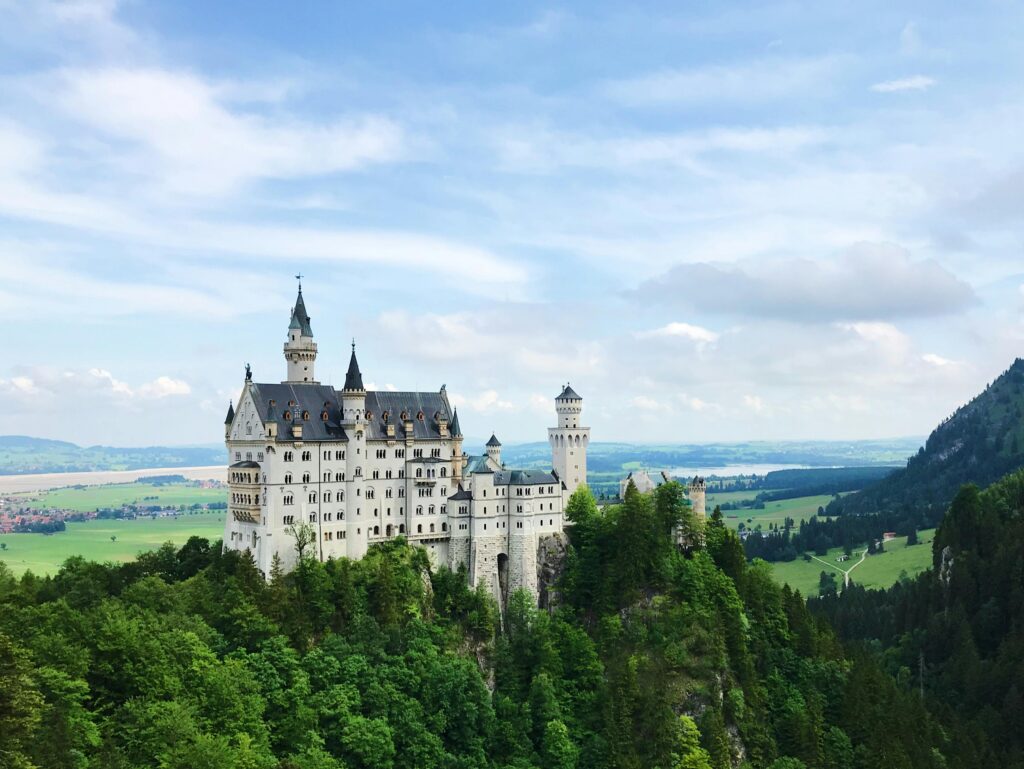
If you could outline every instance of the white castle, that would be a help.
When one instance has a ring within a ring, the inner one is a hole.
[[[319,383],[314,375],[317,349],[300,286],[284,348],[288,377],[281,383],[253,383],[249,366],[237,409],[229,405],[225,426],[230,493],[223,540],[225,549],[249,550],[262,574],[269,576],[275,555],[287,571],[297,562],[296,534],[301,528],[316,535],[308,547],[318,559],[361,558],[372,544],[400,537],[426,549],[434,565],[465,568],[471,585],[484,584],[500,600],[519,587],[538,594],[538,547],[545,538],[563,533],[563,507],[573,491],[586,481],[589,428],[580,426],[582,399],[568,384],[554,400],[559,426],[548,429],[553,469],[549,472],[508,469],[501,462],[501,444],[493,434],[481,456],[464,454],[461,426],[443,385],[437,392],[366,391],[353,344],[343,390]]]

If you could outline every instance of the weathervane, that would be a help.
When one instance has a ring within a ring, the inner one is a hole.
[[[295,277],[298,281],[298,289],[301,293],[301,280],[303,276],[301,273],[295,275]]]

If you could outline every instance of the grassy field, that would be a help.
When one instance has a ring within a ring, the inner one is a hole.
[[[815,495],[765,503],[764,509],[723,510],[723,515],[728,526],[735,529],[742,521],[749,529],[761,524],[766,530],[769,523],[783,524],[786,518],[790,517],[797,523],[816,515],[819,506],[825,507],[831,499],[831,495]],[[717,504],[752,499],[757,492],[753,491],[741,491],[707,494],[706,508],[709,514]]]
[[[66,531],[51,535],[35,534],[0,534],[0,542],[7,545],[7,550],[0,550],[0,558],[18,575],[28,569],[39,575],[55,573],[66,558],[76,555],[98,561],[129,561],[140,552],[155,549],[169,540],[179,547],[194,535],[214,540],[222,536],[225,514],[223,510],[209,513],[183,514],[175,518],[140,519],[136,520],[95,520],[77,523],[68,523]]]
[[[887,588],[896,582],[904,570],[908,576],[913,576],[931,566],[932,552],[931,546],[934,536],[934,528],[918,532],[919,544],[907,548],[905,536],[885,543],[885,552],[868,557],[852,571],[851,578],[856,584],[873,588]],[[817,595],[820,573],[830,569],[818,560],[804,561],[802,556],[791,562],[780,562],[772,564],[773,575],[779,583],[787,583],[795,589],[799,589],[804,596]],[[842,586],[842,575],[838,569],[846,569],[859,561],[862,548],[856,548],[849,562],[837,563],[836,558],[842,554],[842,548],[834,548],[821,558],[835,567],[831,570],[836,574],[838,584]]]
[[[139,504],[144,505],[157,504],[168,506],[203,504],[226,501],[227,489],[207,489],[179,484],[156,485],[139,483],[125,483],[100,486],[56,489],[39,494],[29,505],[34,508],[57,508],[84,512],[105,508],[117,508],[125,504]]]

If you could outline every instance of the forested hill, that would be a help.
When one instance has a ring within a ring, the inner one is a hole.
[[[81,472],[201,466],[208,466],[223,463],[224,449],[214,446],[182,447],[166,447],[160,446],[123,448],[104,446],[82,447],[70,442],[15,435],[0,436],[0,475],[36,473]]]
[[[1024,767],[1024,471],[1019,471],[981,491],[974,485],[959,490],[935,535],[933,547],[934,566],[914,579],[902,581],[886,591],[870,591],[853,585],[839,594],[809,601],[812,611],[830,621],[844,639],[870,647],[907,689],[918,689],[946,732],[956,736],[953,747],[957,765],[973,769],[992,767]]]
[[[957,740],[943,733],[912,690],[899,685],[870,658],[846,656],[825,623],[812,617],[803,598],[772,581],[766,563],[748,565],[736,534],[714,519],[701,545],[679,483],[600,509],[585,488],[572,496],[565,514],[574,522],[557,607],[543,613],[523,591],[512,595],[502,623],[486,590],[469,590],[464,573],[431,570],[426,553],[399,540],[375,546],[360,562],[303,560],[288,576],[276,569],[268,585],[247,557],[199,539],[150,553],[129,564],[101,565],[72,558],[55,578],[12,577],[0,561],[0,766],[153,769],[691,769],[960,769],[945,758]],[[695,546],[685,553],[673,546],[672,529],[683,521]]]
[[[827,510],[830,515],[882,512],[914,513],[926,526],[935,525],[962,484],[973,483],[985,487],[1008,473],[1024,466],[1024,360],[1018,359],[981,393],[938,426],[929,436],[925,445],[907,462],[907,466],[859,492],[833,501]]]

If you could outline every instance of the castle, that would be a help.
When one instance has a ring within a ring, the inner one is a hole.
[[[283,350],[288,374],[282,383],[254,383],[249,366],[237,407],[229,406],[224,430],[228,454],[229,508],[223,537],[224,549],[249,550],[262,574],[269,576],[276,555],[286,571],[297,563],[297,538],[319,559],[363,557],[370,545],[401,536],[426,550],[435,566],[465,567],[471,585],[484,584],[500,601],[519,587],[539,594],[538,550],[543,540],[563,534],[563,509],[571,493],[586,480],[589,428],[581,426],[582,398],[567,384],[554,400],[559,424],[547,430],[553,465],[551,472],[508,469],[501,462],[501,444],[493,434],[481,456],[464,454],[462,429],[444,386],[434,392],[366,391],[353,344],[344,386],[340,391],[315,379],[317,348],[300,285]]]

